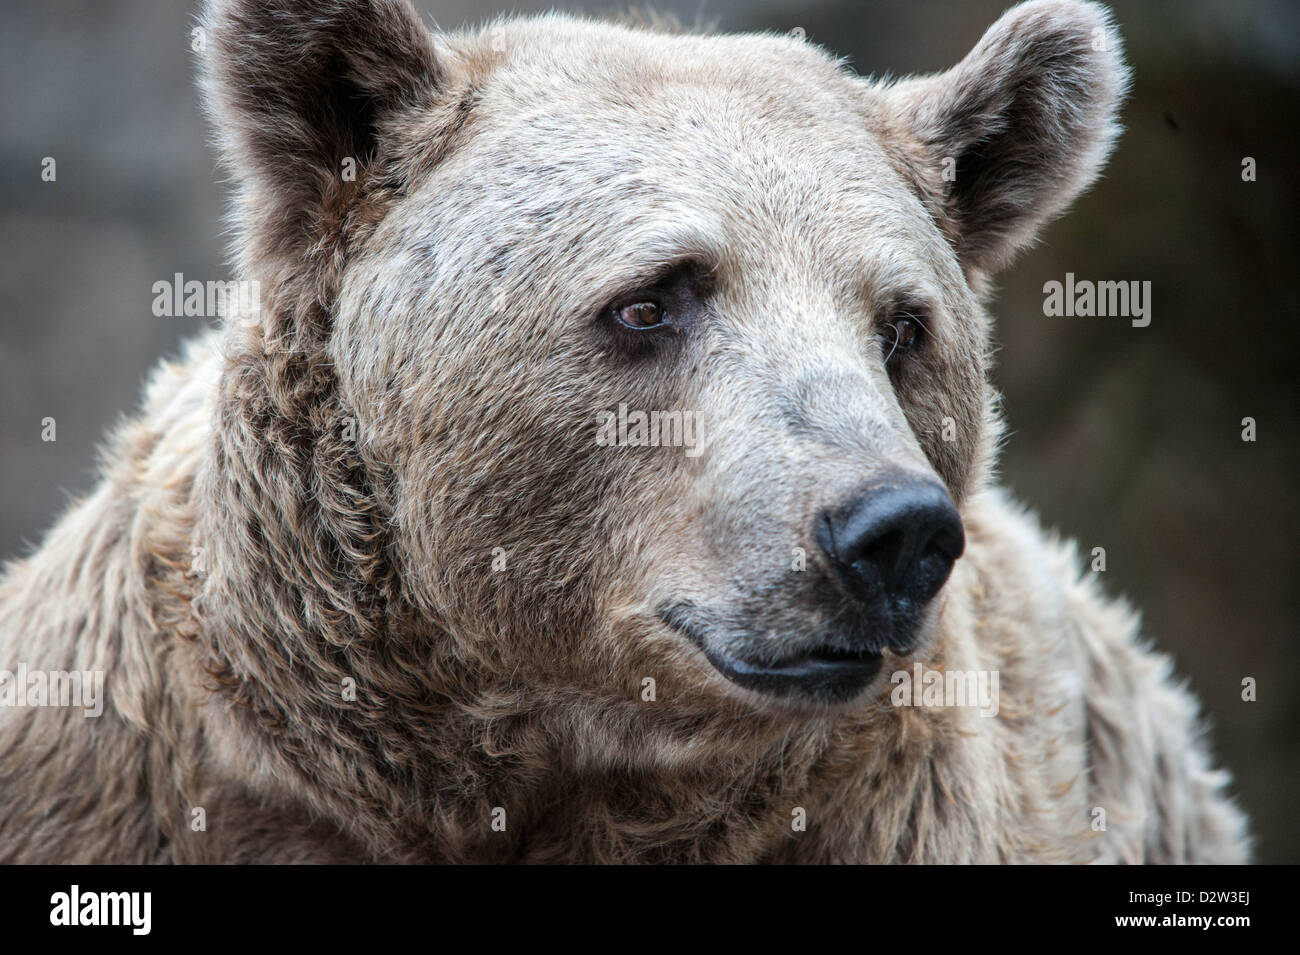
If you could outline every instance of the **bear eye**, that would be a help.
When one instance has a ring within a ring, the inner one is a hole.
[[[629,356],[646,356],[685,341],[687,335],[701,320],[706,310],[706,300],[713,290],[712,272],[696,259],[685,259],[662,268],[599,309],[596,322],[610,347],[621,349]]]
[[[901,318],[895,322],[895,343],[898,350],[905,350],[911,348],[915,343],[919,335],[919,327],[916,322],[909,318]]]
[[[663,308],[658,302],[647,300],[619,306],[614,309],[614,317],[621,326],[634,330],[645,330],[655,328],[664,324],[665,318]]]
[[[916,348],[924,338],[925,327],[920,318],[909,311],[900,311],[887,323],[882,328],[880,338],[885,355],[884,362],[888,365],[892,359],[899,358]]]

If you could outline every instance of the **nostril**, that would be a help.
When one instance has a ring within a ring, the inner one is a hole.
[[[952,546],[951,535],[936,532],[925,545],[912,570],[908,588],[911,592],[912,599],[918,602],[927,601],[933,597],[947,580],[957,556],[960,556],[961,548]]]
[[[907,546],[907,535],[902,527],[887,530],[875,539],[869,540],[860,548],[851,563],[852,567],[860,574],[876,573],[882,576],[886,584],[893,585],[903,563]]]

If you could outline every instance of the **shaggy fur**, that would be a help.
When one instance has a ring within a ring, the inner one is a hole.
[[[0,862],[161,862],[520,861],[1189,862],[1246,860],[1249,838],[1200,737],[1194,701],[1140,639],[1132,613],[1101,596],[1070,548],[1051,540],[995,487],[996,397],[987,381],[989,321],[978,296],[986,278],[1095,177],[1111,147],[1126,73],[1108,16],[1092,4],[1039,0],[1011,9],[954,71],[895,84],[871,82],[791,36],[684,36],[553,16],[497,22],[481,31],[431,35],[401,0],[217,0],[208,8],[204,90],[221,152],[234,177],[238,275],[262,282],[262,312],[198,341],[151,380],[142,411],[107,447],[103,482],[0,582],[0,668],[104,669],[108,702],[99,720],[62,708],[0,710]],[[663,615],[669,605],[707,609],[714,644],[762,653],[833,626],[822,563],[791,573],[792,549],[813,553],[812,517],[892,468],[941,479],[960,508],[968,542],[913,654],[888,658],[884,673],[913,664],[1000,672],[1001,712],[891,706],[884,676],[852,704],[803,706],[732,686]],[[599,320],[604,305],[684,262],[708,280],[696,325],[652,353],[618,345]],[[596,445],[595,411],[629,407],[698,410],[705,452]],[[888,364],[880,338],[900,312],[924,321],[924,347]]]

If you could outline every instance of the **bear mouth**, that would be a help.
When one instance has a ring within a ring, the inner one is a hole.
[[[851,649],[827,642],[796,650],[775,660],[761,660],[728,648],[729,640],[719,640],[715,628],[705,625],[695,607],[687,602],[660,609],[658,616],[663,622],[697,646],[715,670],[733,684],[768,695],[812,702],[837,703],[852,699],[868,686],[881,671],[884,659],[882,651],[874,648]]]
[[[871,650],[851,651],[826,645],[776,663],[757,663],[735,656],[705,648],[703,652],[713,666],[730,681],[745,688],[784,697],[800,697],[828,702],[841,702],[856,696],[877,676],[883,665],[883,654]]]

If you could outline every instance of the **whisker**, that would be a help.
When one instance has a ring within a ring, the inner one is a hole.
[[[895,324],[890,324],[884,326],[893,331],[894,335],[893,343],[888,354],[885,356],[884,363],[887,364],[894,353],[897,350],[900,338],[899,332]]]

